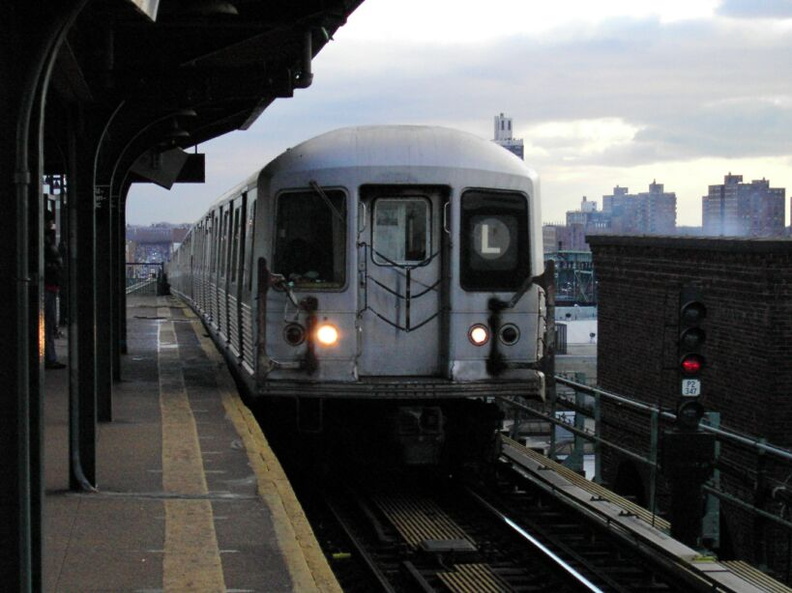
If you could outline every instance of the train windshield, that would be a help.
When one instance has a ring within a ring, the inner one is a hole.
[[[460,280],[462,288],[469,291],[514,290],[520,287],[523,281],[530,273],[530,250],[528,232],[528,205],[524,194],[481,190],[472,190],[464,193],[461,200],[461,259]]]
[[[281,193],[277,200],[275,241],[273,263],[273,271],[283,275],[298,287],[325,288],[340,288],[344,286],[346,261],[345,252],[347,231],[345,194],[341,190],[322,189]]]
[[[413,197],[394,199],[379,199],[375,202],[373,242],[374,262],[383,265],[399,265],[420,263],[428,258],[430,251],[430,240],[429,227],[430,205],[426,198]]]

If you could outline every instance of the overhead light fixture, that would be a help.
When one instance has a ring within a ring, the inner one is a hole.
[[[164,136],[168,139],[172,141],[176,141],[188,138],[190,137],[190,133],[182,128],[180,126],[178,121],[175,117],[172,121],[171,129],[166,132]]]
[[[185,108],[175,112],[173,114],[174,117],[197,117],[197,112],[193,109],[189,108]]]

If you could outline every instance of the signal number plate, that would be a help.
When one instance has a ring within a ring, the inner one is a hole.
[[[683,379],[681,383],[681,395],[690,397],[701,396],[701,381],[698,379]]]

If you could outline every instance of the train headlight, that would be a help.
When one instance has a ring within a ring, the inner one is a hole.
[[[481,324],[476,324],[471,326],[468,333],[469,340],[476,346],[482,346],[489,341],[489,330],[485,325]]]
[[[321,324],[316,331],[316,338],[319,343],[325,346],[333,346],[338,342],[339,336],[338,328],[330,324]]]

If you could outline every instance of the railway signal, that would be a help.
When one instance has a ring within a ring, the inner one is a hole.
[[[686,398],[699,397],[702,393],[701,375],[706,366],[706,360],[703,354],[703,346],[706,340],[706,334],[703,324],[707,314],[707,309],[701,297],[700,290],[693,286],[685,286],[680,293],[679,312],[679,328],[678,349],[679,361],[678,370],[681,381],[681,388],[680,395]]]

